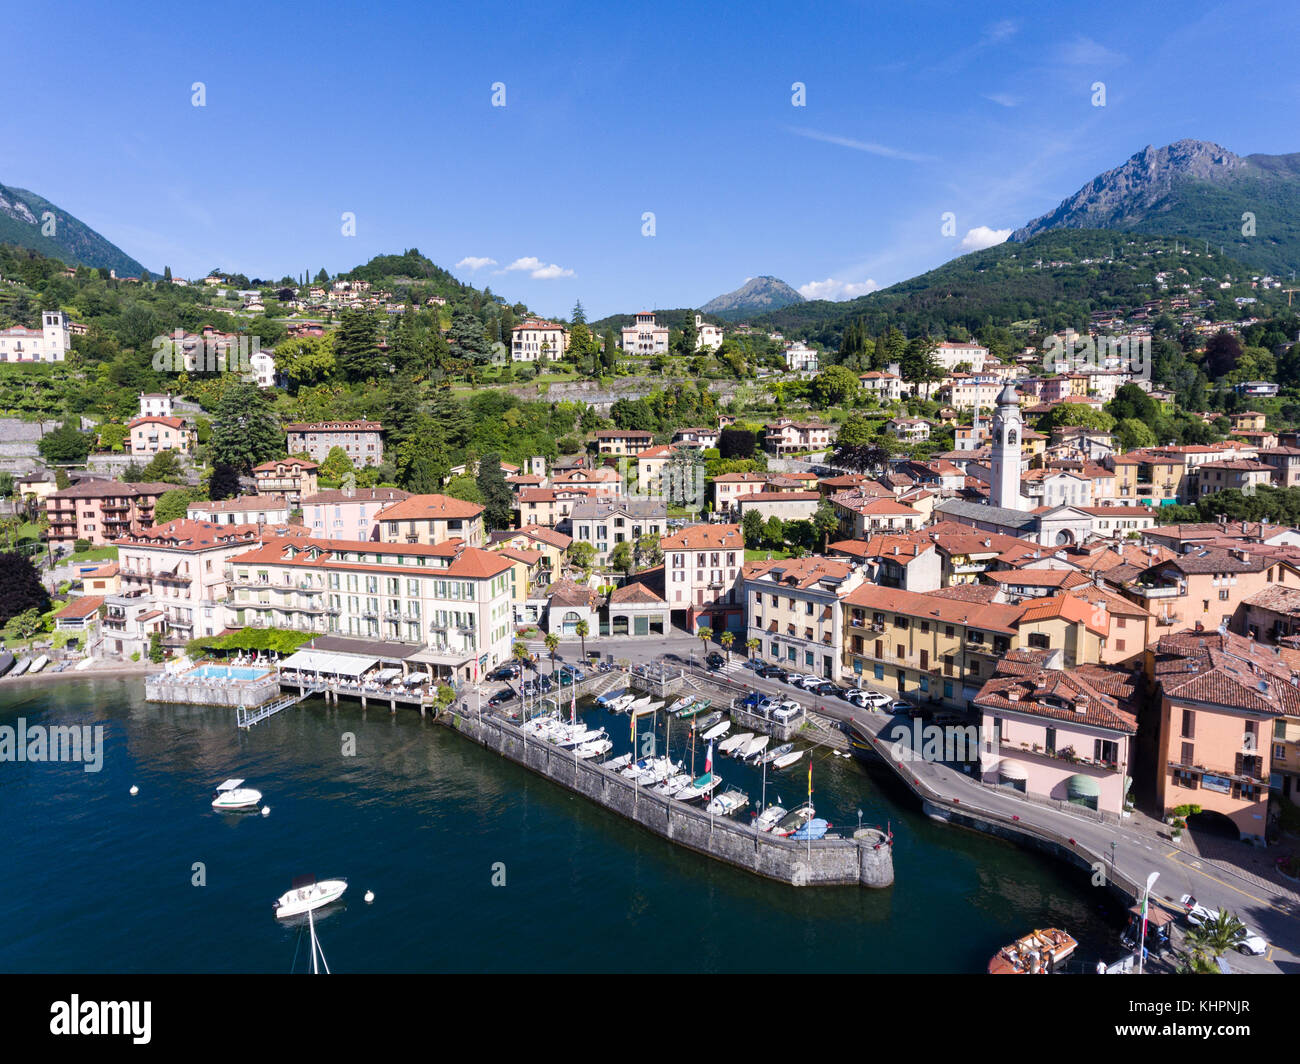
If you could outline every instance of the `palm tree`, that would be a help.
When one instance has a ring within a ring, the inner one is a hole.
[[[1215,960],[1236,946],[1236,940],[1244,929],[1244,924],[1234,915],[1225,909],[1221,909],[1213,916],[1203,921],[1199,926],[1192,929],[1186,934],[1186,944],[1194,957],[1208,957]]]
[[[702,653],[707,654],[708,645],[713,635],[713,630],[707,626],[701,626],[697,631],[697,636],[701,640],[703,647]]]
[[[579,637],[581,641],[582,655],[583,660],[586,661],[585,642],[585,637],[590,633],[589,623],[584,619],[578,621],[575,627],[575,632]]]
[[[514,643],[512,650],[512,656],[521,666],[525,664],[531,656],[525,641],[519,640]]]
[[[545,646],[550,656],[552,664],[552,678],[555,674],[555,670],[556,652],[560,644],[560,638],[558,634],[551,632],[545,636],[544,641]]]
[[[729,631],[724,631],[718,639],[726,654],[726,661],[729,666],[729,657],[730,649],[734,641],[734,635]]]
[[[761,640],[757,638],[751,638],[747,640],[745,645],[750,657],[752,658],[754,653],[761,648]]]

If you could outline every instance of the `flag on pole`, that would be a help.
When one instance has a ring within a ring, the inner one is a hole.
[[[808,792],[809,804],[811,804],[813,791],[813,769],[811,756],[809,761],[808,784]]]
[[[571,690],[571,723],[576,723],[576,685]]]

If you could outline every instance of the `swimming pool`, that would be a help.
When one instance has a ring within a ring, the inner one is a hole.
[[[247,667],[204,664],[190,671],[187,675],[202,678],[207,678],[248,681],[257,679],[267,675],[269,670],[262,667]]]

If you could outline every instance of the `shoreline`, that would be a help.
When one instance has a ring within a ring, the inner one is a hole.
[[[161,668],[151,662],[110,663],[109,665],[81,670],[67,670],[57,673],[43,671],[34,675],[10,676],[0,677],[0,693],[9,688],[18,688],[24,685],[38,685],[44,682],[54,682],[101,677],[117,677],[144,676]]]

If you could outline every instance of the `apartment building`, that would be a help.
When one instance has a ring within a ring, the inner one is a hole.
[[[814,422],[797,422],[789,418],[783,418],[764,426],[764,448],[769,452],[777,455],[807,451],[823,450],[829,447],[836,432],[835,426]]]
[[[179,454],[188,454],[190,450],[190,432],[181,418],[158,416],[148,416],[135,419],[128,424],[128,441],[129,453],[134,456],[154,455],[163,450],[170,450]]]
[[[1265,448],[1258,450],[1258,460],[1270,466],[1272,470],[1272,486],[1287,488],[1300,486],[1300,447],[1288,446]]]
[[[186,518],[132,532],[117,539],[120,594],[107,597],[108,614],[103,625],[104,636],[116,652],[133,653],[148,645],[148,632],[159,628],[157,622],[144,630],[130,620],[159,621],[165,644],[175,647],[195,638],[216,635],[225,628],[223,604],[227,591],[225,562],[248,549],[259,540],[260,528],[250,524],[228,525]],[[132,611],[127,607],[138,607],[147,602],[151,608]]]
[[[902,380],[900,376],[894,373],[886,371],[869,371],[858,375],[863,390],[874,395],[883,402],[890,402],[899,400],[902,396]]]
[[[340,447],[355,466],[377,466],[383,463],[383,428],[381,423],[376,421],[294,423],[286,426],[286,449],[291,456],[305,454],[318,463],[326,459],[333,448]]]
[[[1196,470],[1196,494],[1201,499],[1226,490],[1237,490],[1247,495],[1254,494],[1259,486],[1271,486],[1275,467],[1271,464],[1251,459],[1233,459],[1202,463]]]
[[[139,393],[139,418],[156,417],[169,418],[173,416],[174,402],[171,393]]]
[[[1243,840],[1265,845],[1271,763],[1270,746],[1278,722],[1300,715],[1300,695],[1290,664],[1273,650],[1228,632],[1186,630],[1162,638],[1146,652],[1147,676],[1158,692],[1160,720],[1157,747],[1157,802],[1166,813],[1182,805],[1200,805],[1206,818],[1230,822]]]
[[[152,526],[154,505],[162,494],[176,486],[163,482],[131,484],[108,480],[88,479],[47,495],[45,505],[49,528],[45,535],[47,541],[57,548],[71,549],[77,540],[84,539],[96,546],[104,545],[120,536]]]
[[[787,344],[783,353],[787,370],[792,372],[816,374],[819,367],[819,354],[817,350],[809,347],[802,341],[794,341]]]
[[[713,503],[713,512],[725,514],[731,512],[737,500],[742,496],[765,491],[769,476],[759,473],[730,473],[716,476],[712,479]]]
[[[1073,804],[1105,814],[1110,821],[1119,821],[1124,812],[1137,719],[1131,700],[1135,690],[1130,680],[1097,668],[1062,670],[1033,662],[1032,656],[1013,651],[981,689],[972,704],[981,717],[981,773],[984,782],[1008,787],[1039,799]],[[1118,688],[1129,697],[1119,698],[1113,692]]]
[[[568,336],[564,326],[546,320],[533,318],[515,326],[511,331],[511,359],[515,362],[537,362],[541,357],[550,360],[559,358],[567,351]]]
[[[379,527],[377,519],[381,511],[397,502],[410,498],[412,494],[395,488],[344,488],[317,492],[302,499],[303,523],[313,538],[355,541],[379,540]]]
[[[662,538],[660,543],[664,556],[665,599],[671,611],[684,613],[683,626],[693,634],[699,626],[708,626],[715,632],[730,630],[739,633],[745,629],[745,609],[741,579],[744,562],[744,536],[738,524],[703,524],[691,526]]]
[[[296,458],[287,458],[268,461],[252,468],[259,495],[282,495],[292,507],[300,507],[303,498],[317,493],[318,464],[312,461]]]
[[[287,501],[281,496],[251,495],[215,501],[202,501],[189,504],[186,515],[191,521],[206,522],[222,525],[283,525],[288,523],[291,509]]]
[[[989,354],[988,349],[976,343],[964,342],[942,342],[935,345],[933,355],[935,362],[947,372],[951,372],[962,366],[967,366],[970,372],[979,373],[983,371]]]
[[[866,680],[895,687],[901,697],[963,710],[993,672],[997,661],[1017,644],[1017,623],[1023,608],[1019,606],[968,601],[865,584],[845,597],[844,608],[848,615],[842,669],[849,680]]]
[[[514,630],[512,560],[501,553],[457,544],[385,544],[309,538],[272,538],[230,560],[227,622],[230,627],[272,627],[420,645],[421,652],[409,660],[429,665],[438,676],[469,680],[511,657]]]
[[[864,539],[873,534],[897,532],[902,533],[919,529],[925,522],[925,517],[921,512],[912,507],[888,498],[858,490],[853,490],[831,496],[830,501],[838,518],[843,538]]]
[[[379,527],[379,539],[386,543],[415,543],[431,545],[458,540],[471,547],[482,547],[484,543],[483,506],[440,494],[414,494],[387,506],[376,514],[375,520]]]
[[[838,675],[843,643],[843,598],[863,583],[863,572],[849,560],[815,557],[798,559],[750,562],[744,565],[742,591],[748,618],[747,638],[760,641],[756,656],[766,662],[830,679]]]
[[[658,539],[667,533],[667,507],[665,503],[653,500],[625,500],[615,501],[594,500],[575,504],[569,518],[574,541],[588,543],[595,547],[598,561],[602,564],[607,563],[617,543],[628,542],[634,545],[643,536],[653,536]]]
[[[1229,625],[1242,602],[1275,583],[1300,584],[1300,570],[1290,563],[1249,549],[1249,544],[1238,547],[1196,547],[1177,557],[1162,561],[1145,569],[1123,590],[1126,595],[1150,611],[1157,619],[1158,633],[1197,624],[1208,629]]]
[[[634,457],[653,446],[653,433],[648,431],[611,429],[596,431],[593,435],[599,455],[623,456]]]

